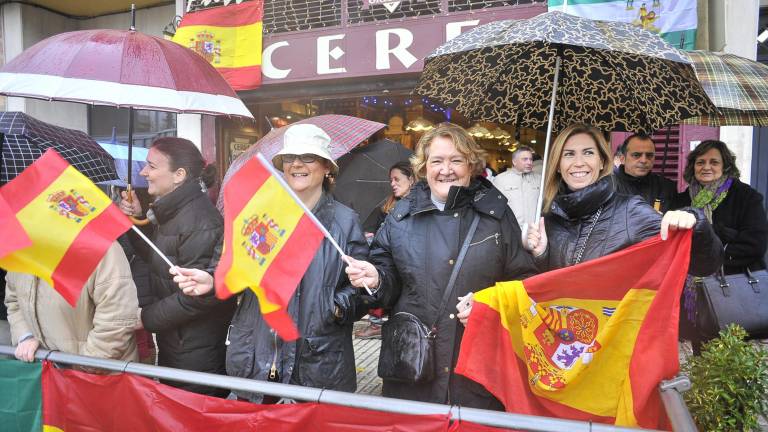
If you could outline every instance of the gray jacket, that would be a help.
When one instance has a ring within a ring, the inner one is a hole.
[[[288,306],[288,312],[299,330],[300,336],[295,342],[285,342],[274,333],[261,314],[256,296],[248,289],[242,294],[229,331],[226,365],[227,375],[267,381],[274,363],[276,374],[275,380],[284,383],[352,392],[356,390],[355,362],[352,341],[352,323],[367,311],[362,307],[356,308],[357,290],[350,285],[341,256],[328,240],[324,239],[304,275]],[[313,212],[347,254],[357,259],[367,259],[368,248],[355,212],[334,200],[328,195],[323,195]],[[238,396],[256,402],[262,401],[262,394],[239,393]],[[334,313],[337,304],[343,315],[337,318]]]

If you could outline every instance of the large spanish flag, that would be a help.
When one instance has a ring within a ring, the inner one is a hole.
[[[263,0],[252,0],[236,5],[230,5],[189,13],[184,16],[172,40],[195,51],[209,61],[224,77],[234,90],[248,90],[258,88],[261,83],[262,24],[263,8]]]
[[[261,312],[265,320],[285,340],[295,340],[298,336],[298,330],[285,310],[303,275],[316,253],[324,236],[315,219],[309,217],[278,178],[273,175],[267,161],[260,154],[250,160],[231,178],[222,191],[223,195],[225,228],[223,253],[215,273],[216,295],[223,299],[250,287],[259,299]]]
[[[678,351],[677,347],[679,299],[688,268],[691,237],[691,231],[673,232],[667,241],[662,241],[658,236],[613,254],[575,266],[538,275],[521,281],[503,282],[475,294],[475,303],[463,338],[456,371],[480,383],[500,400],[509,412],[655,428],[668,426],[658,393],[658,385],[661,380],[673,377],[678,371]]]
[[[31,245],[31,240],[18,220],[15,213],[0,194],[0,240],[0,259],[14,251],[27,247]]]
[[[98,187],[68,163],[54,149],[49,149],[36,161],[10,182],[0,188],[0,194],[6,201],[31,240],[32,245],[15,251],[0,259],[0,267],[10,271],[33,274],[43,279],[56,290],[74,307],[86,282],[112,243],[131,226],[131,222]]]

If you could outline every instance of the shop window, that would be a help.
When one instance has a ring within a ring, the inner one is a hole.
[[[105,106],[92,106],[89,110],[89,133],[96,141],[128,143],[128,109]],[[176,136],[177,131],[176,114],[167,112],[140,110],[133,110],[134,120],[133,145],[144,147],[149,147],[155,138],[166,136]]]
[[[546,3],[546,0],[449,0],[448,4],[449,6],[449,12],[454,12],[502,7],[525,5],[540,3]]]
[[[440,0],[403,0],[392,13],[383,4],[371,5],[366,8],[364,0],[347,0],[349,20],[349,24],[356,24],[394,19],[435,15],[440,14]]]

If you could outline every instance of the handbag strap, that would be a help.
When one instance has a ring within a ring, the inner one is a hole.
[[[465,238],[454,266],[443,296],[440,309],[430,329],[432,333],[435,331],[437,323],[444,312],[456,281],[461,266],[468,250],[472,238],[478,226],[480,217],[476,212]]]

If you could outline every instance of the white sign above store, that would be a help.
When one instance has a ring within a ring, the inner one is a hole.
[[[266,35],[263,41],[262,69],[264,85],[300,81],[420,72],[423,68],[423,59],[441,44],[476,26],[497,20],[530,18],[546,11],[546,5],[533,5],[524,7],[502,8],[445,15],[436,15],[429,18],[415,18],[311,32]]]

